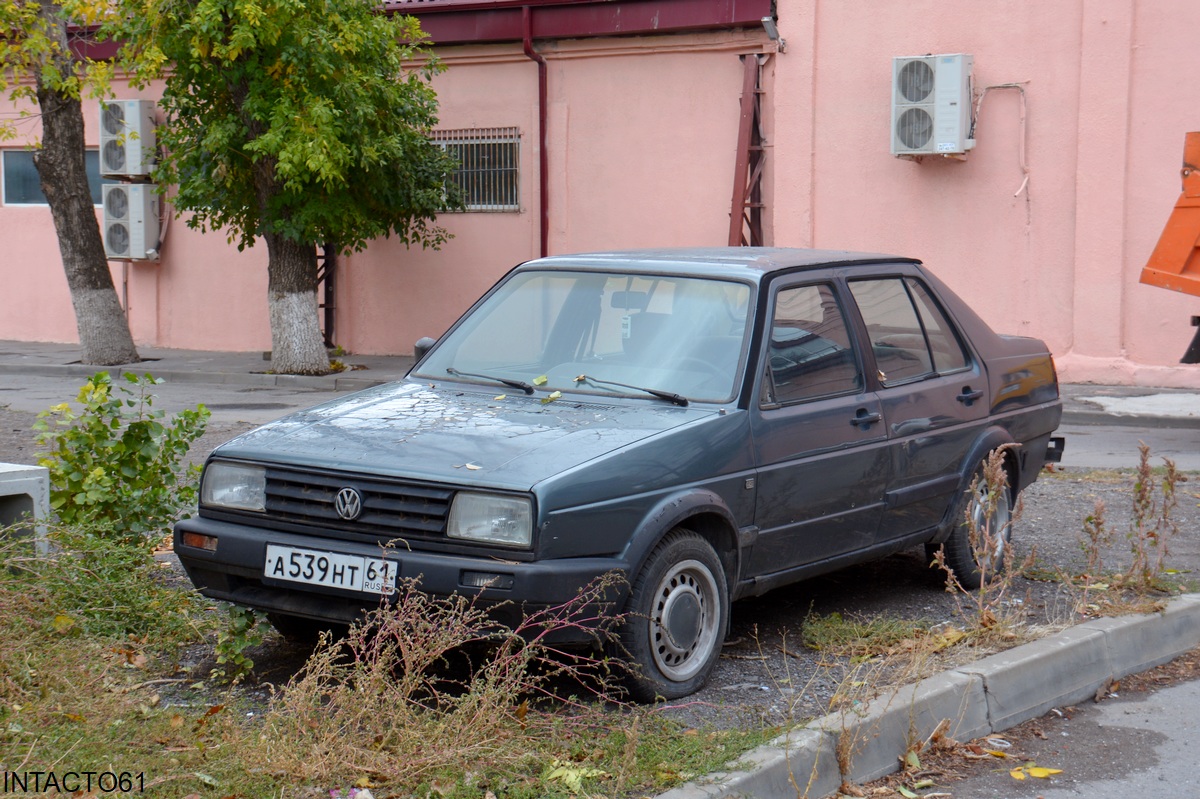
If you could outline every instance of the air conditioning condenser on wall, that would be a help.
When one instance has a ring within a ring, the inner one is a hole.
[[[111,259],[156,260],[158,256],[159,232],[159,198],[153,184],[104,184],[103,189],[103,237],[106,256]]]
[[[973,55],[943,54],[894,58],[892,76],[891,129],[891,153],[899,157],[931,155],[960,155],[973,148],[975,142],[971,137]]]
[[[155,131],[155,103],[150,100],[109,100],[100,102],[100,171],[103,176],[114,177],[144,178],[148,176],[155,165],[156,136]]]

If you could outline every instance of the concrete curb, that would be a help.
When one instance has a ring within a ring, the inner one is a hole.
[[[868,782],[896,771],[911,741],[925,741],[945,718],[950,721],[949,735],[962,741],[1005,730],[1057,707],[1076,703],[1091,697],[1111,681],[1164,663],[1200,645],[1200,593],[1175,597],[1161,613],[1089,621],[1042,639],[892,691],[864,705],[828,715],[788,732],[743,757],[739,770],[712,774],[659,795],[658,799],[815,798],[833,795],[844,780],[855,783]],[[849,751],[849,773],[841,773],[837,753],[839,746]]]

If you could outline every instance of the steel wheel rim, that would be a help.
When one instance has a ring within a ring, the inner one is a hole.
[[[654,663],[664,676],[674,681],[685,681],[702,670],[718,634],[720,608],[717,581],[707,566],[698,560],[687,560],[673,565],[663,576],[656,588],[650,615],[649,640]]]
[[[978,565],[981,573],[987,575],[1002,567],[1011,530],[1011,503],[1008,490],[1002,486],[997,492],[994,502],[989,501],[989,491],[987,485],[980,485],[972,501],[971,518],[978,536],[982,537],[985,533],[991,536],[991,545]]]

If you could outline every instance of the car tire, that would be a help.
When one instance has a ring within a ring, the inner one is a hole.
[[[976,472],[968,489],[956,504],[953,519],[953,531],[944,544],[945,564],[954,574],[961,587],[967,590],[977,590],[986,582],[990,582],[1006,568],[1009,557],[1008,548],[1011,542],[1014,500],[1011,484],[1011,475],[1006,474],[1004,485],[999,487],[994,502],[989,501],[989,489],[981,466]],[[972,525],[982,534],[986,528],[994,538],[992,546],[981,562],[970,539]]]
[[[276,631],[285,639],[296,644],[310,646],[315,645],[323,632],[329,631],[335,640],[344,636],[347,630],[345,626],[279,613],[267,613],[266,617]]]
[[[694,693],[705,684],[718,659],[728,626],[729,602],[726,577],[716,552],[705,539],[687,529],[677,528],[661,541],[649,557],[633,584],[619,638],[622,653],[628,661],[626,681],[631,698],[643,702],[652,702],[659,698],[674,699]]]

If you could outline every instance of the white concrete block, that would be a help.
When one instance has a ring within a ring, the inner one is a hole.
[[[50,514],[48,469],[44,467],[6,463],[0,463],[0,528],[7,528],[17,524],[18,533],[35,535],[38,543],[38,549],[44,554],[48,551],[45,522]],[[20,524],[27,520],[32,524]]]

